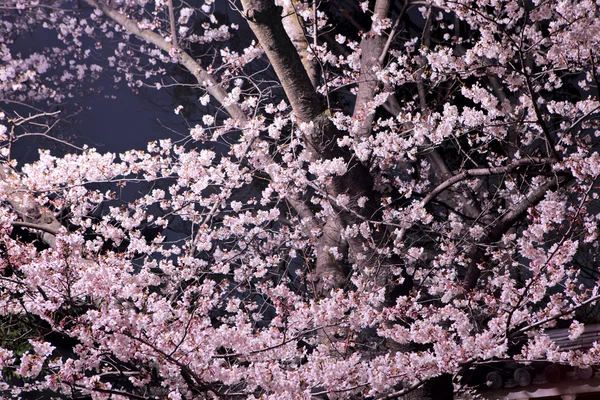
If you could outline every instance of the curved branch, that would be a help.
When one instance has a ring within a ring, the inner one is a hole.
[[[131,33],[145,41],[155,45],[160,49],[172,55],[176,53],[180,62],[217,101],[222,104],[233,119],[237,121],[239,125],[244,125],[247,121],[247,117],[238,104],[236,103],[229,104],[227,100],[228,94],[212,75],[206,71],[203,67],[186,52],[181,50],[161,36],[151,30],[139,28],[137,22],[120,13],[116,10],[107,5],[94,0],[83,0],[89,5],[99,10],[108,17]]]
[[[55,235],[59,233],[59,229],[58,229],[52,225],[35,223],[22,221],[15,221],[11,224],[16,227],[23,227],[42,231],[50,234]]]
[[[550,179],[545,183],[531,190],[522,201],[512,207],[510,211],[503,216],[495,225],[488,236],[489,240],[492,242],[498,241],[507,230],[531,207],[539,203],[545,196],[548,191],[558,187],[572,179],[571,177],[561,177],[556,179]]]
[[[546,165],[555,162],[555,160],[550,158],[529,158],[517,160],[513,163],[506,166],[499,167],[479,168],[466,170],[449,178],[440,184],[422,200],[422,204],[426,205],[434,199],[440,194],[455,184],[471,177],[475,177],[488,176],[509,173],[513,172],[517,169],[524,166],[531,166]]]
[[[496,221],[486,237],[483,244],[490,244],[499,241],[502,237],[524,214],[530,207],[534,206],[544,199],[548,191],[558,187],[562,184],[567,182],[572,178],[568,177],[561,177],[556,179],[549,179],[543,184],[533,189],[517,204],[512,207],[503,217]],[[484,259],[485,253],[478,247],[475,254],[468,266],[464,282],[464,286],[466,290],[470,290],[474,289],[481,274],[478,264]]]
[[[21,226],[39,230],[42,232],[38,235],[42,241],[52,248],[56,248],[56,235],[62,227],[61,224],[51,212],[44,210],[39,206],[29,207],[23,204],[22,192],[24,188],[20,186],[8,170],[7,166],[0,164],[0,192],[7,193],[7,201],[13,209],[22,220],[13,222],[13,226]]]
[[[587,305],[591,304],[600,300],[600,295],[596,295],[577,305],[572,307],[567,310],[560,312],[554,315],[542,320],[519,329],[513,332],[508,335],[508,339],[512,339],[521,335],[525,333],[530,330],[534,329],[564,316],[570,314]]]
[[[83,390],[105,394],[123,396],[132,399],[146,400],[150,398],[149,397],[138,395],[132,393],[119,390],[115,389],[104,389],[100,387],[93,387],[93,388],[83,385],[74,383],[76,384],[71,384],[75,387]]]

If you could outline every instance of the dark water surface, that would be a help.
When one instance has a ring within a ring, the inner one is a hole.
[[[114,84],[115,76],[123,75],[108,68],[106,59],[114,53],[115,43],[105,43],[100,51],[94,54],[87,64],[95,63],[103,67],[104,71],[99,79],[86,81],[74,96],[61,106],[62,111],[61,116],[67,116],[76,111],[81,110],[67,121],[60,124],[51,133],[80,147],[84,145],[95,148],[101,153],[110,152],[118,153],[131,149],[145,149],[148,142],[164,138],[181,139],[183,134],[188,134],[187,124],[181,115],[176,115],[174,111],[178,102],[173,96],[172,91],[164,89],[159,91],[151,88],[142,88],[137,94],[127,87],[124,78],[118,84]],[[75,150],[40,137],[29,137],[17,141],[13,149],[13,156],[21,164],[36,161],[39,148],[49,149],[55,155]],[[25,55],[51,47],[64,47],[64,44],[56,39],[56,32],[39,27],[32,35],[19,38],[11,47],[14,55],[19,52]],[[30,113],[30,110],[0,103],[0,107],[8,112],[18,110],[21,115]],[[44,110],[53,110],[52,105],[44,104],[34,105]],[[87,47],[93,48],[93,43],[86,43]]]

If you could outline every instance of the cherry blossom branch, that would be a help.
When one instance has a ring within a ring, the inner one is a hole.
[[[212,75],[205,70],[195,59],[186,52],[182,51],[177,55],[180,62],[198,81],[207,91],[214,98],[221,103],[233,119],[240,125],[244,125],[247,120],[247,116],[242,110],[237,103],[228,101],[228,94]],[[131,19],[104,3],[99,2],[95,0],[82,0],[91,6],[101,11],[108,17],[131,33],[147,42],[153,44],[168,54],[172,54],[176,49],[173,43],[169,43],[163,37],[148,29],[140,29],[136,21]]]
[[[422,386],[427,382],[424,380],[419,380],[418,382],[402,389],[385,395],[381,395],[373,397],[373,399],[378,400],[390,400],[397,399],[410,393]],[[369,383],[363,383],[365,384],[360,384],[350,387],[342,389],[325,390],[318,392],[310,394],[313,396],[320,396],[329,394],[334,393],[342,393],[351,391],[355,390],[369,386]]]
[[[41,110],[34,107],[27,107],[37,111],[33,114],[29,113],[29,116],[22,116],[17,110],[13,110],[8,114],[14,114],[14,116],[8,116],[7,121],[10,125],[10,129],[7,141],[8,153],[6,157],[9,162],[12,158],[12,150],[15,143],[24,138],[29,137],[42,137],[48,140],[56,142],[68,147],[81,151],[82,148],[58,137],[52,136],[51,133],[62,120],[60,117],[61,111],[50,112]],[[27,128],[30,126],[40,130],[36,132],[28,131]],[[15,102],[7,101],[7,103],[13,103],[26,107],[28,106],[19,102]],[[17,126],[25,131],[25,133],[18,133]],[[72,117],[76,112],[73,114],[66,117]]]
[[[517,204],[512,207],[510,211],[505,214],[495,225],[488,235],[488,236],[492,242],[499,240],[509,227],[513,225],[531,206],[535,205],[545,197],[546,193],[550,190],[568,182],[572,179],[570,176],[563,176],[548,180],[543,184],[533,189]]]
[[[383,65],[386,56],[392,43],[399,25],[408,7],[412,0],[405,0],[401,10],[396,19],[391,29],[386,42],[378,59],[379,65]]]
[[[559,159],[558,154],[556,150],[556,145],[553,139],[543,118],[542,114],[535,96],[531,81],[531,78],[527,70],[525,59],[523,55],[523,51],[519,49],[519,56],[521,63],[521,72],[524,76],[526,85],[532,104],[534,112],[536,116],[538,125],[541,127],[544,136],[546,140],[546,148],[549,156],[551,156],[557,160]]]
[[[177,37],[177,28],[176,30],[174,11],[173,0],[167,0],[167,4],[169,15],[169,19],[171,31],[171,40],[174,51],[178,51],[179,47]]]
[[[424,144],[429,147],[427,154],[428,158],[434,169],[435,175],[439,179],[443,179],[451,175],[449,168],[437,149],[431,143],[426,137]],[[401,111],[400,106],[395,94],[392,93],[385,102],[382,107],[388,112],[395,117],[399,115]],[[423,113],[427,113],[427,109],[422,109]],[[473,218],[473,216],[469,216],[469,218]],[[412,4],[415,1],[411,1]]]
[[[417,389],[422,386],[426,382],[423,380],[419,380],[418,382],[412,385],[398,391],[381,396],[376,397],[377,400],[388,400],[397,399]]]
[[[571,126],[566,130],[565,134],[567,134],[571,132],[576,126],[582,122],[587,118],[597,111],[600,110],[600,105],[593,109],[583,115],[571,124]]]
[[[437,197],[438,195],[457,183],[471,177],[478,177],[496,175],[500,174],[511,173],[523,166],[541,166],[551,164],[555,162],[555,160],[551,158],[535,158],[520,159],[506,166],[499,167],[479,168],[466,170],[459,173],[446,180],[429,193],[422,201],[423,205],[427,204]]]
[[[315,328],[306,330],[302,332],[291,338],[282,341],[281,343],[263,348],[258,350],[253,350],[247,353],[237,353],[223,354],[213,355],[212,358],[227,358],[234,357],[238,358],[261,353],[279,348],[285,345],[303,338],[304,337],[309,334],[323,330],[327,328],[340,326],[337,324],[328,324]]]
[[[12,180],[7,170],[7,166],[0,164],[0,183],[2,191],[8,194],[8,202],[13,209],[20,217],[23,221],[15,221],[15,224],[42,231],[39,236],[42,241],[52,248],[56,248],[56,235],[62,227],[62,224],[54,217],[53,213],[42,209],[38,206],[29,207],[23,204],[23,200],[21,192],[25,192],[25,188],[15,186],[14,176]]]
[[[562,184],[568,181],[571,177],[558,177],[555,179],[550,179],[543,184],[533,189],[517,204],[511,207],[511,210],[498,220],[494,222],[493,226],[486,236],[484,243],[490,244],[499,241],[502,237],[527,210],[541,201],[549,190]],[[474,289],[481,274],[479,263],[484,259],[484,252],[478,247],[468,266],[464,281],[464,286],[466,290],[470,290]]]
[[[520,336],[528,331],[536,328],[546,324],[564,316],[572,313],[581,308],[585,306],[593,303],[600,300],[600,295],[596,295],[581,303],[564,311],[563,311],[552,316],[537,322],[529,325],[511,333],[507,338],[510,339]]]
[[[90,387],[83,385],[74,383],[72,386],[81,389],[94,392],[106,394],[115,395],[121,396],[133,399],[145,400],[149,399],[149,397],[137,395],[132,393],[114,389],[105,389],[94,386],[95,387]]]
[[[436,181],[447,179],[451,174],[450,170],[442,156],[440,154],[436,147],[434,147],[427,137],[425,139],[424,144],[429,147],[427,154],[427,156],[435,172]],[[469,219],[476,219],[480,214],[479,210],[468,202],[463,201],[463,204],[466,204],[465,208],[467,208],[466,212],[459,211],[456,202],[451,199],[448,199],[448,208],[452,209],[455,212],[462,215]],[[400,106],[395,94],[391,94],[383,106],[384,109],[394,116],[399,115],[401,111]],[[422,109],[422,113],[427,113],[426,103],[421,105],[426,107]],[[405,232],[406,231],[403,227],[401,231]],[[461,193],[459,196],[464,197]]]
[[[506,331],[508,332],[512,317],[529,294],[529,290],[538,277],[534,276],[524,289],[513,309],[509,313],[506,324]],[[574,227],[574,223],[571,223],[568,229],[562,236],[558,244],[552,253],[547,258],[542,269],[545,269],[551,260],[559,251],[562,246],[569,236]],[[572,220],[573,221],[577,221],[584,206],[586,200],[590,194],[595,184],[595,181],[591,182],[583,196]],[[506,336],[509,337],[507,332]]]
[[[8,121],[17,126],[27,123],[41,117],[50,116],[55,116],[61,113],[60,109],[59,111],[51,112],[39,112],[33,115],[29,115],[28,117],[23,117],[19,115],[19,114],[15,112],[17,116],[17,118],[11,119]]]
[[[60,138],[49,135],[50,130],[55,127],[58,122],[57,121],[47,128],[46,132],[29,132],[24,134],[20,134],[15,138],[13,142],[15,142],[22,138],[33,136],[43,137],[48,140],[56,142],[71,148],[79,151],[83,151],[83,148],[76,145]]]
[[[169,354],[165,352],[146,340],[136,336],[127,332],[121,332],[121,334],[135,341],[137,341],[149,347],[161,355],[167,360],[179,367],[182,374],[182,376],[194,391],[200,392],[199,388],[211,392],[218,396],[221,394],[218,391],[203,383],[200,377],[189,367]]]
[[[522,302],[530,296],[530,289],[540,277],[541,272],[533,275],[527,285],[525,286],[516,303],[509,312],[506,322],[506,332],[505,336],[508,338],[510,337],[509,330],[514,314],[521,306]],[[559,252],[561,248],[568,236],[568,232],[564,235],[563,235],[560,241],[556,247],[552,252],[546,259],[543,266],[539,269],[542,271],[547,267],[550,262]]]
[[[475,202],[471,201],[469,193],[457,193],[458,199],[448,199],[448,202],[455,208],[462,207],[462,212],[473,219],[478,219],[481,215],[481,207]],[[434,148],[429,157],[436,173],[436,178],[440,180],[448,178],[451,173],[445,161],[438,151]],[[424,116],[429,114],[427,102],[425,85],[423,79],[423,74],[418,74],[416,81],[420,109]],[[431,41],[430,36],[430,32],[432,24],[432,16],[433,12],[429,4],[427,17],[421,37],[422,45],[429,47]],[[423,55],[418,58],[420,68],[424,69],[426,65],[426,60]],[[426,138],[424,145],[433,145],[427,137]]]

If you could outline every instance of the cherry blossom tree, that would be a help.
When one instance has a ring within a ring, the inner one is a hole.
[[[600,344],[586,351],[560,351],[543,330],[565,323],[574,339],[583,332],[584,314],[598,302],[599,141],[598,54],[600,47],[600,3],[591,0],[503,1],[278,0],[202,1],[156,0],[5,0],[0,6],[0,91],[3,102],[36,104],[40,111],[18,116],[5,107],[0,115],[0,320],[5,328],[24,327],[19,346],[5,339],[0,350],[3,393],[52,392],[65,398],[182,399],[219,398],[441,399],[470,396],[469,371],[490,360],[551,361],[580,367],[600,362]],[[43,108],[74,98],[78,89],[101,74],[110,74],[134,88],[189,85],[202,116],[181,141],[165,139],[121,154],[103,153],[88,147],[60,157],[41,149],[38,162],[22,165],[12,156],[11,145],[21,135],[38,130],[47,135],[57,115]],[[17,37],[31,31],[54,33],[62,45],[29,54],[16,53],[11,46]],[[92,56],[102,45],[114,52],[103,64]]]

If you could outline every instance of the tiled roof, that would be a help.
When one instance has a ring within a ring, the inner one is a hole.
[[[593,346],[594,342],[600,341],[600,324],[594,324],[588,325],[586,324],[584,328],[584,332],[577,338],[573,340],[568,339],[570,333],[568,328],[560,329],[550,329],[545,332],[550,339],[559,346],[559,349],[564,351],[568,350],[587,349]]]

